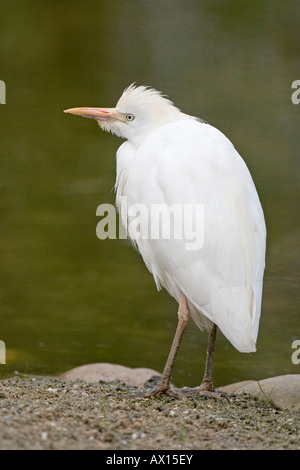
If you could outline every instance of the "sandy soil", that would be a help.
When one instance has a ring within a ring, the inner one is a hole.
[[[266,403],[256,401],[248,396],[239,396],[230,395],[228,400],[223,398],[219,400],[197,397],[179,400],[175,400],[169,397],[135,398],[127,396],[129,388],[123,384],[88,384],[79,381],[67,382],[47,377],[14,377],[0,381],[0,449],[98,449],[129,450],[140,449],[163,450],[231,449],[300,449],[300,413],[276,410]]]

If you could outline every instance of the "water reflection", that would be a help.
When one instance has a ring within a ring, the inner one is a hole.
[[[141,259],[126,242],[115,240],[99,241],[96,237],[96,208],[101,203],[114,201],[115,152],[120,143],[118,139],[100,132],[90,121],[67,119],[61,110],[75,106],[114,106],[123,88],[132,82],[152,85],[168,94],[185,112],[200,116],[223,131],[234,143],[251,170],[264,207],[268,228],[268,252],[262,317],[257,354],[241,355],[219,334],[217,345],[215,379],[217,385],[236,380],[299,372],[299,368],[291,363],[291,342],[300,338],[298,314],[299,296],[299,224],[297,216],[299,201],[299,107],[291,104],[291,84],[298,76],[300,5],[275,2],[208,2],[169,0],[162,2],[92,0],[75,4],[70,0],[63,2],[17,1],[1,5],[0,33],[1,77],[7,87],[6,104],[0,107],[1,131],[1,278],[1,337],[9,350],[7,366],[0,365],[0,375],[11,374],[15,369],[25,372],[54,374],[86,362],[115,362],[130,366],[144,366],[162,370],[176,323],[176,304],[165,292],[157,293],[152,279]],[[177,362],[173,380],[179,384],[196,385],[202,376],[207,336],[190,323]]]

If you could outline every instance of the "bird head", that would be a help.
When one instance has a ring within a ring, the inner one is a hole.
[[[64,111],[68,113],[96,120],[101,128],[128,140],[134,144],[139,145],[146,136],[161,125],[181,119],[185,116],[172,102],[155,89],[143,86],[136,86],[132,84],[125,89],[115,108],[97,108],[91,107],[73,108]]]

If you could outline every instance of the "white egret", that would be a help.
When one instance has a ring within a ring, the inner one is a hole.
[[[142,236],[134,241],[158,287],[163,287],[179,302],[178,323],[172,346],[160,381],[154,390],[147,394],[164,393],[177,394],[170,387],[173,363],[190,314],[198,327],[209,331],[205,371],[202,383],[198,389],[200,393],[213,394],[212,373],[217,326],[235,348],[242,352],[255,352],[260,317],[265,256],[266,230],[263,212],[256,189],[247,166],[230,141],[218,130],[200,119],[184,114],[168,99],[155,89],[132,84],[124,91],[115,108],[75,108],[64,111],[72,114],[95,119],[103,130],[109,131],[127,140],[117,150],[116,203],[124,224],[128,223],[128,214],[122,206],[122,197],[126,195],[128,207],[140,203],[149,209],[153,204],[180,205],[191,205],[194,216],[197,203],[204,206],[203,245],[196,250],[187,250],[187,237],[163,239]]]

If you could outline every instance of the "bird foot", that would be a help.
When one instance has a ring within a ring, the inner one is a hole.
[[[127,394],[126,396],[128,397],[132,397],[149,398],[154,396],[165,395],[174,398],[178,399],[186,397],[185,396],[185,395],[181,393],[180,389],[178,389],[171,385],[167,385],[159,383],[156,386],[151,389],[149,389],[145,391],[139,391]]]
[[[196,387],[192,388],[188,387],[184,387],[180,389],[179,388],[180,393],[186,396],[186,397],[195,398],[198,396],[202,396],[208,398],[212,398],[216,400],[220,400],[224,398],[228,401],[229,401],[228,395],[225,392],[213,389],[213,388],[210,389],[200,386]]]
[[[128,398],[132,397],[149,398],[155,396],[163,395],[171,397],[176,399],[189,398],[195,399],[200,396],[217,400],[220,400],[224,398],[229,401],[228,395],[221,391],[213,389],[208,389],[202,386],[191,388],[189,387],[177,388],[172,385],[168,386],[159,383],[151,389],[144,391],[139,391],[127,394],[126,395]]]

